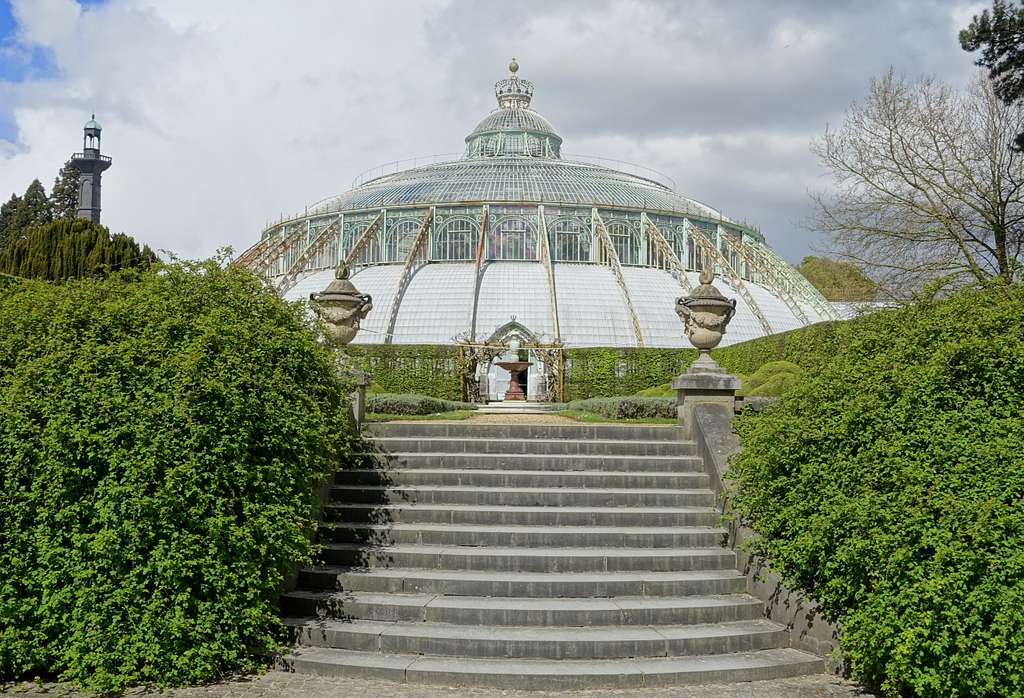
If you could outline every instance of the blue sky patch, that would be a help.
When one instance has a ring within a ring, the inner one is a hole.
[[[0,0],[0,82],[14,83],[51,78],[59,75],[59,69],[51,50],[37,46],[25,46],[17,43],[16,36],[18,27],[10,0]],[[16,134],[13,114],[10,109],[0,107],[0,139],[14,141]],[[78,0],[82,6],[92,6],[102,4],[103,0]]]

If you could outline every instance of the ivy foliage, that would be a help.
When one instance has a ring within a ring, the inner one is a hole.
[[[660,384],[683,372],[697,356],[696,350],[687,349],[631,348],[576,348],[567,350],[566,400],[571,401],[599,397],[633,395],[646,388]]]
[[[435,345],[359,345],[347,345],[345,353],[364,370],[370,374],[372,381],[372,392],[394,394],[420,394],[444,400],[461,401],[462,393],[458,362],[459,348],[455,346]]]
[[[804,375],[799,385],[762,413],[737,419],[743,449],[728,474],[737,482],[734,504],[759,535],[756,546],[789,583],[817,599],[826,617],[841,624],[841,645],[855,677],[888,696],[1024,696],[1024,289],[1003,287],[957,294],[945,300],[870,314],[847,323],[846,341],[833,344],[831,357]]]
[[[176,686],[213,680],[228,672],[261,670],[281,628],[274,602],[294,564],[310,559],[316,488],[327,474],[345,463],[354,440],[346,413],[348,387],[337,378],[332,356],[318,344],[301,308],[286,304],[248,272],[204,262],[179,264],[57,284],[24,280],[7,284],[0,298],[0,502],[0,680],[46,672],[105,692],[137,682]]]

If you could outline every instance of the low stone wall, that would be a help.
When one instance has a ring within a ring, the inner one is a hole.
[[[767,618],[791,628],[791,646],[830,659],[838,645],[838,627],[819,616],[815,602],[784,586],[779,576],[771,571],[767,561],[744,551],[741,544],[754,535],[753,531],[734,520],[729,526],[729,547],[736,551],[739,568],[746,576],[748,593],[765,602]],[[697,445],[698,455],[702,456],[713,488],[719,496],[723,513],[728,512],[730,504],[725,495],[727,482],[724,477],[729,458],[740,450],[739,439],[732,427],[733,410],[714,404],[699,404],[694,407],[693,437]],[[838,672],[843,668],[838,661],[830,662],[830,668]]]

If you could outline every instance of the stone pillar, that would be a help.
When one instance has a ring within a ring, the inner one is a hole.
[[[734,408],[735,394],[740,387],[739,379],[725,373],[720,368],[718,373],[698,371],[692,369],[688,372],[676,377],[671,384],[677,395],[677,416],[679,425],[684,427],[688,441],[693,439],[694,411],[697,405],[720,405],[731,414]]]
[[[349,370],[355,381],[356,389],[352,394],[351,413],[357,429],[361,429],[366,417],[366,389],[370,382],[370,378],[369,374],[359,369],[354,368]]]

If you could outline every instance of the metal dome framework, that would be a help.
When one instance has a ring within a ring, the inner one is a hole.
[[[645,329],[635,292],[638,268],[668,273],[682,293],[690,290],[694,273],[711,266],[750,311],[765,335],[780,331],[778,311],[763,308],[766,296],[802,324],[839,317],[834,309],[801,275],[770,248],[759,231],[727,219],[716,210],[678,194],[656,173],[634,174],[580,159],[564,160],[561,155],[562,139],[548,121],[530,109],[534,86],[516,75],[518,65],[513,62],[511,76],[494,87],[499,106],[467,136],[464,157],[377,176],[294,217],[267,226],[259,241],[234,262],[267,277],[282,294],[291,295],[296,284],[344,260],[358,272],[384,266],[399,268],[397,283],[390,288],[379,336],[368,339],[373,343],[395,343],[398,314],[414,276],[427,265],[449,264],[452,278],[465,278],[472,308],[467,311],[469,341],[476,341],[482,278],[487,267],[512,262],[533,262],[543,266],[553,341],[571,345],[574,338],[563,336],[558,307],[558,277],[570,278],[582,264],[609,269],[629,317],[635,346],[645,346],[653,334]]]

